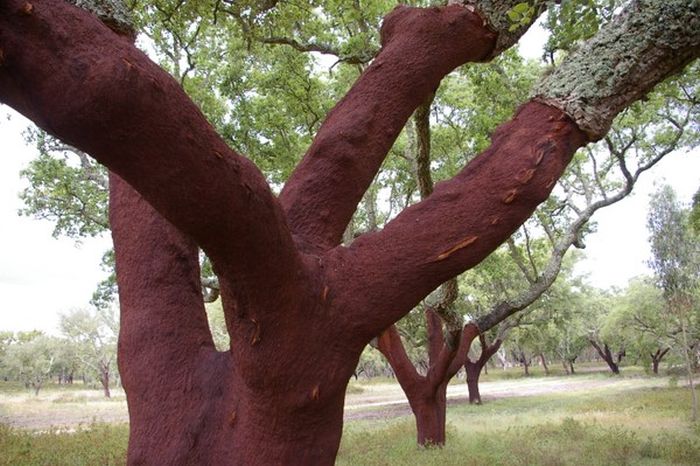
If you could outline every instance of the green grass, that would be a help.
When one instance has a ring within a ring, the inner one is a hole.
[[[631,378],[625,387],[604,388],[587,393],[578,392],[497,399],[480,406],[461,405],[450,407],[448,413],[448,438],[445,448],[417,448],[415,441],[415,428],[412,416],[389,420],[353,421],[346,424],[337,464],[370,466],[375,465],[663,465],[700,464],[700,429],[689,424],[690,393],[686,387],[634,388],[634,384],[641,385],[645,379]],[[92,424],[73,433],[59,432],[38,433],[0,426],[0,465],[116,465],[125,463],[128,428],[124,425],[104,425]],[[605,377],[605,375],[588,374],[580,377]]]
[[[446,447],[425,449],[416,447],[414,420],[410,418],[371,423],[360,421],[346,425],[337,465],[346,465],[585,465],[659,465],[700,464],[700,429],[692,429],[688,421],[689,391],[681,388],[635,389],[617,393],[599,392],[593,395],[554,395],[496,400],[481,406],[459,406],[448,410],[448,430]]]
[[[40,465],[55,466],[122,465],[126,463],[126,450],[128,439],[128,425],[93,425],[73,433],[37,433],[15,429],[0,424],[0,465],[15,466],[19,465],[26,466]]]

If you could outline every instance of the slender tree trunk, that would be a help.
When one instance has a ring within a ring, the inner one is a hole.
[[[562,359],[562,365],[565,371],[566,375],[570,375],[570,371],[569,369],[568,362],[564,359]]]
[[[550,375],[548,366],[547,365],[544,353],[540,353],[539,356],[546,375]]]
[[[468,361],[465,363],[466,379],[469,397],[469,403],[480,405],[482,402],[479,387],[479,381],[481,370],[479,363]]]
[[[683,341],[683,351],[685,360],[689,386],[691,393],[692,404],[691,405],[691,419],[693,423],[698,420],[698,402],[697,395],[694,384],[694,373],[692,365],[687,335],[686,321],[681,315],[681,330]]]
[[[594,339],[589,339],[589,341],[596,350],[599,355],[606,363],[612,372],[614,374],[618,375],[620,372],[618,363],[621,358],[623,353],[619,351],[617,362],[612,354],[608,345],[604,343],[602,348]]]
[[[103,388],[104,396],[107,398],[111,398],[110,387],[109,389],[110,381],[110,374],[108,365],[100,364],[100,381]]]
[[[431,310],[426,310],[426,317],[428,322],[429,348],[428,368],[426,375],[420,375],[408,357],[396,327],[392,325],[377,338],[377,347],[390,364],[408,400],[415,418],[417,430],[417,441],[420,446],[441,446],[445,443],[446,401],[446,391],[449,381],[463,365],[472,340],[478,335],[478,329],[469,323],[463,330],[457,344],[452,348],[443,340],[441,319]]]
[[[568,362],[570,370],[570,374],[575,374],[574,365],[574,360],[569,360]]]
[[[652,371],[654,375],[658,375],[659,366],[661,361],[665,355],[669,352],[670,348],[667,348],[663,350],[659,349],[654,353],[650,354],[652,361]]]
[[[476,361],[472,361],[468,356],[465,356],[465,368],[470,404],[476,404],[480,405],[482,402],[479,387],[479,382],[481,371],[487,367],[488,362],[492,356],[498,352],[503,341],[503,336],[499,335],[489,346],[483,333],[479,334],[481,350],[479,357]]]

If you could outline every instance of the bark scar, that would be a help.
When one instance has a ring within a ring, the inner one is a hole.
[[[237,417],[237,411],[234,409],[230,414],[228,422],[230,427],[232,427],[235,425]]]
[[[261,330],[259,322],[254,318],[249,318],[249,319],[254,325],[255,326],[254,331],[251,337],[250,342],[251,346],[253,346],[260,342],[261,338],[260,336]]]
[[[33,13],[34,9],[34,7],[32,3],[26,2],[23,6],[21,12],[26,15],[30,15]]]
[[[534,175],[535,171],[534,167],[530,169],[524,169],[516,176],[516,180],[523,185],[528,183],[532,178]]]
[[[322,294],[322,301],[325,302],[327,298],[329,290],[329,287],[327,286],[325,286],[323,291]]]
[[[469,236],[448,250],[440,254],[434,261],[440,261],[445,259],[454,253],[470,245],[475,242],[478,238],[478,236]]]
[[[317,384],[312,388],[311,395],[310,394],[311,400],[316,401],[319,399],[320,395],[320,386],[321,385]]]
[[[512,203],[515,199],[518,192],[515,188],[507,192],[505,197],[503,199],[504,204],[508,204]]]

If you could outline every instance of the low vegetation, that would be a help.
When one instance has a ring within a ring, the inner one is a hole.
[[[483,406],[453,405],[448,409],[448,437],[444,449],[416,447],[414,421],[410,415],[391,419],[366,419],[347,422],[337,462],[338,465],[521,465],[563,465],[584,464],[607,465],[665,465],[700,464],[700,429],[689,421],[690,392],[686,386],[674,386],[671,379],[627,375],[622,382],[597,388],[586,393],[574,390],[535,396],[487,399]],[[126,424],[100,424],[88,423],[73,429],[46,429],[36,431],[0,426],[0,465],[117,465],[125,463],[128,429]],[[45,396],[57,400],[52,404],[74,404],[85,412],[92,403],[106,403],[100,399],[86,400],[80,391],[51,389],[46,389]],[[370,392],[377,383],[360,381],[352,383],[357,393]],[[2,400],[20,396],[16,385],[3,386]],[[611,377],[601,373],[569,377],[581,382]],[[8,418],[8,403],[1,402],[0,416]],[[517,374],[494,372],[493,377],[515,378]],[[536,381],[537,377],[529,377],[526,382]],[[114,408],[120,402],[110,401]],[[33,400],[47,405],[47,401]]]

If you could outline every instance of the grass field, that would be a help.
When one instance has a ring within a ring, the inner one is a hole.
[[[391,419],[372,418],[347,422],[337,464],[344,465],[655,465],[700,464],[700,428],[689,422],[690,394],[688,388],[671,386],[666,379],[632,375],[612,384],[596,384],[594,389],[587,392],[570,389],[538,395],[492,398],[481,406],[457,405],[449,407],[447,445],[443,448],[419,449],[415,443],[415,430],[412,417],[402,416]],[[123,465],[129,428],[124,424],[85,424],[74,432],[36,431],[0,426],[0,465]],[[116,409],[124,403],[123,398],[112,401],[90,400],[81,389],[46,390],[43,400],[26,400],[26,406],[8,407],[8,401],[27,395],[13,387],[0,385],[0,413],[4,420],[26,408],[37,414],[49,405],[49,416],[60,416],[61,409],[82,410],[94,403]],[[372,392],[374,386],[391,384],[391,380],[352,383],[358,396]],[[509,379],[515,390],[546,383],[552,378]],[[575,383],[605,382],[609,377],[603,374],[589,374],[569,379]]]

